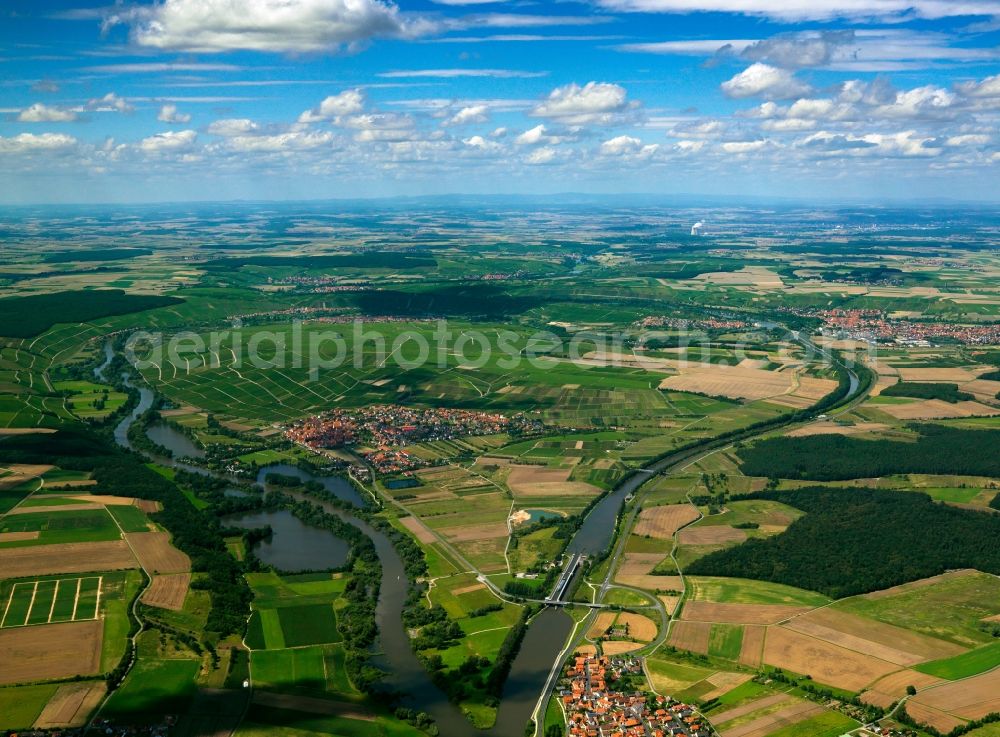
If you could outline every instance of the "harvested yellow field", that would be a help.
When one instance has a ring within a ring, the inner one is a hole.
[[[682,613],[682,618],[687,620],[731,624],[746,624],[767,625],[774,624],[807,612],[808,608],[780,605],[744,604],[718,603],[701,601],[688,601]]]
[[[55,544],[0,549],[0,577],[15,578],[65,573],[76,573],[125,569],[139,567],[126,541],[115,541]]]
[[[668,641],[673,647],[707,655],[710,641],[711,625],[706,623],[683,621],[676,621],[672,627]]]
[[[977,378],[977,374],[965,368],[920,368],[900,367],[897,372],[901,380],[905,382],[930,382],[963,383],[972,381]]]
[[[615,582],[652,591],[678,591],[682,589],[682,582],[679,576],[656,576],[650,574],[656,565],[666,557],[663,553],[624,553],[624,559],[615,576]]]
[[[919,692],[938,683],[943,683],[942,679],[915,671],[907,669],[889,675],[875,682],[870,688],[861,695],[861,699],[867,703],[871,703],[884,708],[903,697],[908,686],[913,685]]]
[[[165,532],[144,532],[142,533],[129,533],[125,534],[126,541],[133,550],[141,565],[147,572],[160,574],[169,573],[183,573],[191,571],[191,562],[188,556],[175,548],[171,543],[169,534]]]
[[[634,651],[643,647],[643,643],[620,641],[610,641],[602,643],[601,647],[605,654],[611,656]]]
[[[764,648],[763,661],[770,665],[810,676],[818,682],[851,691],[859,691],[876,680],[898,669],[896,665],[805,635],[782,626],[768,628]]]
[[[961,418],[979,416],[991,416],[1000,415],[1000,408],[990,407],[975,401],[962,401],[951,403],[936,399],[931,399],[903,404],[879,405],[879,410],[903,420],[924,419]]]
[[[115,506],[131,506],[135,504],[137,500],[133,497],[128,497],[109,495],[101,495],[95,494],[93,495],[85,495],[71,496],[70,498],[98,505]]]
[[[487,588],[485,583],[478,582],[464,587],[453,589],[451,593],[456,596],[481,590]]]
[[[859,423],[852,425],[844,425],[831,421],[818,421],[795,429],[786,434],[790,437],[802,437],[825,434],[854,435],[879,432],[886,430],[890,427],[884,423],[868,422]]]
[[[54,467],[50,465],[32,464],[13,464],[5,467],[10,473],[0,478],[0,490],[8,488],[13,488],[33,479],[37,478]]]
[[[10,532],[0,533],[0,543],[24,541],[38,539],[41,534],[37,531],[28,531],[24,532]]]
[[[643,615],[630,612],[622,612],[619,616],[615,624],[615,629],[627,627],[629,637],[644,642],[649,642],[655,638],[658,630],[656,623],[651,619]]]
[[[1000,712],[1000,669],[995,669],[977,676],[928,688],[911,699],[907,704],[912,703],[935,709],[943,710],[966,719],[979,719],[992,712]]]
[[[660,539],[670,539],[678,530],[696,520],[701,516],[697,508],[690,504],[677,504],[646,508],[642,510],[633,531],[638,535],[646,535]]]
[[[989,401],[995,400],[996,396],[1000,393],[1000,381],[978,379],[960,386],[961,390],[971,393],[976,396],[977,399]]]
[[[746,531],[725,525],[709,525],[711,526],[693,527],[682,530],[678,535],[678,542],[685,545],[714,545],[744,542],[747,538]]]
[[[106,694],[106,684],[102,681],[62,684],[46,705],[33,725],[34,729],[68,728],[84,726],[90,715]]]
[[[588,630],[586,634],[587,638],[592,640],[604,636],[616,619],[616,612],[605,612],[601,611],[598,615],[594,622]]]
[[[89,511],[102,509],[101,505],[91,504],[68,504],[64,505],[38,506],[32,507],[19,506],[11,510],[6,514],[13,516],[22,514],[43,513],[69,512],[76,511]]]
[[[963,647],[898,627],[829,608],[815,610],[791,620],[784,625],[791,629],[901,666],[910,666],[924,661],[941,659],[957,655],[967,651]]]
[[[965,724],[963,720],[912,699],[906,702],[906,711],[917,722],[933,727],[944,735],[956,728]]]
[[[705,680],[715,688],[707,693],[700,697],[702,701],[709,701],[725,694],[737,687],[751,680],[753,676],[748,673],[740,673],[721,671]]]
[[[575,495],[595,495],[601,492],[598,488],[588,483],[568,480],[573,469],[555,469],[538,466],[522,465],[511,465],[509,474],[506,480],[507,485],[516,497]]]
[[[827,711],[823,706],[805,701],[800,701],[776,711],[770,711],[766,714],[734,727],[721,730],[722,737],[765,737],[775,732],[805,721]]]
[[[501,521],[496,523],[485,523],[473,525],[464,525],[442,528],[437,530],[451,542],[464,542],[508,537],[507,525]]]
[[[4,664],[0,671],[0,684],[7,684],[66,678],[83,675],[95,675],[99,672],[103,631],[103,620],[70,622],[30,627],[21,627],[0,629],[0,663]]]
[[[754,668],[758,668],[762,664],[763,648],[766,635],[766,627],[757,625],[745,625],[740,654],[738,660],[740,664]]]
[[[399,519],[400,523],[416,537],[419,542],[427,544],[432,543],[436,541],[436,537],[426,525],[416,517],[410,516]]]
[[[674,613],[682,597],[673,595],[659,595],[658,598],[663,604],[668,615],[672,616]]]
[[[177,573],[179,574],[157,575],[152,576],[150,587],[143,593],[142,600],[146,605],[177,611],[182,609],[190,585],[191,573]]]
[[[737,399],[758,400],[790,393],[793,387],[793,372],[777,372],[760,369],[722,366],[711,364],[697,364],[699,365],[681,369],[680,375],[669,377],[660,382],[659,388],[680,391],[685,391]]]
[[[795,698],[785,694],[775,694],[763,697],[724,711],[719,712],[712,717],[712,722],[717,725],[722,725],[748,715],[773,707],[781,708],[796,702]]]

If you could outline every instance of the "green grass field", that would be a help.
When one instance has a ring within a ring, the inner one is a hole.
[[[722,603],[751,604],[775,604],[801,606],[822,606],[829,603],[829,599],[817,593],[780,584],[744,579],[717,577],[688,577],[692,600]]]
[[[709,655],[735,661],[739,658],[743,635],[743,628],[737,625],[713,624],[711,628],[709,646]]]
[[[47,703],[58,689],[58,684],[37,685],[0,688],[0,729],[21,729],[31,727]]]
[[[988,574],[973,572],[937,581],[931,585],[914,588],[883,597],[856,597],[836,603],[835,608],[909,629],[967,647],[975,648],[992,642],[991,636],[980,628],[982,620],[1000,613],[1000,580]]]
[[[0,588],[0,605],[3,609],[0,619],[0,627],[6,628],[55,622],[90,620],[98,617],[98,595],[102,582],[102,576],[89,576],[50,577],[34,581],[20,580]]]
[[[177,660],[147,659],[140,657],[120,688],[114,692],[101,713],[105,717],[125,722],[147,723],[156,721],[160,715],[183,713],[196,693],[195,678],[199,670],[199,661],[190,659]]]
[[[110,505],[106,508],[125,533],[140,532],[145,532],[150,530],[150,521],[142,510],[134,506],[126,505]]]
[[[324,717],[286,710],[251,706],[246,719],[236,732],[235,737],[311,737],[315,735],[332,735],[336,737],[425,737],[426,734],[407,724],[385,716],[377,716],[370,720],[350,719],[339,717]]]
[[[859,723],[838,712],[828,711],[796,724],[789,725],[769,734],[768,737],[839,737],[858,727]]]
[[[291,649],[254,651],[251,656],[251,673],[254,686],[266,689],[321,692],[325,690],[326,680],[324,665],[324,649],[319,646]]]
[[[284,641],[286,647],[291,647],[340,642],[342,638],[337,628],[333,607],[329,604],[310,604],[299,606],[278,608],[277,612]],[[265,628],[265,638],[268,633]]]
[[[32,512],[5,517],[0,524],[0,532],[40,532],[37,539],[0,543],[0,548],[63,543],[106,541],[120,539],[120,531],[105,508],[91,510]]]
[[[948,680],[955,680],[974,676],[1000,666],[1000,642],[994,642],[985,646],[954,657],[925,663],[915,666],[917,671]]]

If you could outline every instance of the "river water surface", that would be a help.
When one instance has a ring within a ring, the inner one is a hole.
[[[404,565],[388,537],[345,510],[291,488],[281,488],[285,494],[317,504],[363,531],[373,542],[383,570],[376,616],[379,638],[376,662],[388,673],[385,685],[403,694],[403,704],[433,716],[443,737],[522,737],[551,671],[572,630],[572,619],[560,608],[546,608],[531,621],[521,648],[512,665],[494,727],[487,731],[477,730],[431,681],[428,673],[413,652],[401,616],[408,590]],[[270,524],[276,533],[269,544],[258,547],[260,558],[285,571],[285,566],[313,569],[339,565],[336,551],[347,544],[329,531],[306,526],[284,509],[290,520],[273,512],[239,516],[233,524],[258,527]],[[613,533],[615,520],[623,500],[649,477],[640,473],[598,502],[570,543],[569,552],[601,552],[608,546]],[[267,473],[279,473],[317,481],[339,498],[361,506],[362,498],[353,486],[340,477],[316,477],[294,466],[276,465],[261,469],[257,481],[262,484]],[[154,395],[148,388],[138,387],[140,403],[115,429],[115,439],[121,446],[131,449],[127,433],[134,421],[153,405]],[[159,464],[231,480],[222,474],[171,459],[155,458]]]

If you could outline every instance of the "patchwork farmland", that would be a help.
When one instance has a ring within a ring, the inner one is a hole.
[[[16,581],[10,584],[0,624],[0,628],[8,628],[59,622],[93,620],[98,618],[103,577],[99,576],[44,579],[32,581]],[[8,586],[0,587],[1,595]]]

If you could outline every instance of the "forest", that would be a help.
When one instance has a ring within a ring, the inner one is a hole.
[[[691,564],[685,572],[691,575],[725,576],[764,580],[816,591],[836,599],[883,589],[960,568],[969,568],[1000,575],[1000,516],[936,503],[924,493],[874,489],[810,487],[784,491],[766,491],[738,498],[778,501],[807,512],[783,533],[767,539],[752,539],[738,546],[709,554]]]
[[[174,297],[127,294],[120,289],[102,290],[73,291],[4,298],[0,300],[0,329],[5,337],[21,338],[34,337],[60,322],[86,322],[105,317],[132,313],[184,302]]]
[[[1000,476],[1000,456],[995,452],[1000,446],[1000,430],[972,430],[932,424],[910,425],[918,435],[914,442],[887,440],[866,440],[832,434],[801,437],[781,437],[762,440],[751,446],[738,449],[742,472],[749,476],[827,481],[878,477],[892,474],[913,473]]]
[[[959,390],[957,384],[951,383],[930,383],[901,382],[887,387],[881,390],[881,396],[904,397],[922,399],[937,399],[954,404],[959,401],[970,401],[975,400],[975,395]]]

